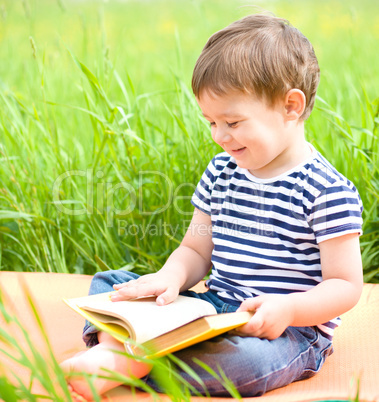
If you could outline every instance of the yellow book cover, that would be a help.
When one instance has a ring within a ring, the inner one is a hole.
[[[244,312],[217,314],[213,305],[206,301],[180,295],[174,302],[164,306],[158,306],[154,297],[148,297],[126,301],[112,302],[110,298],[111,292],[71,299],[63,299],[66,304],[94,325],[100,330],[108,333],[120,342],[125,343],[139,344],[148,356],[162,356],[216,336],[247,323],[253,313]]]

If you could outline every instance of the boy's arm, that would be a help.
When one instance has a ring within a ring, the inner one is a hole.
[[[362,290],[363,282],[362,266],[358,234],[348,234],[319,243],[323,281],[309,291],[289,294],[290,295],[272,295],[268,294],[250,299],[245,300],[239,310],[256,310],[256,314],[252,318],[249,323],[240,328],[240,332],[263,338],[274,339],[281,335],[288,326],[311,326],[324,323],[351,309],[358,301]]]
[[[115,285],[114,288],[119,291],[111,297],[112,301],[128,300],[129,299],[143,296],[154,295],[158,296],[157,303],[161,305],[167,304],[175,300],[179,292],[188,289],[204,278],[211,266],[211,254],[213,249],[211,220],[210,216],[195,208],[193,216],[189,227],[180,245],[170,256],[162,268],[157,273],[145,275],[136,280],[119,285]]]

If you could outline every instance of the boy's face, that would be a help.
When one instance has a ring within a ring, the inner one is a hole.
[[[284,102],[279,101],[272,107],[267,106],[265,102],[256,98],[252,95],[236,91],[231,92],[226,95],[219,96],[209,91],[203,91],[197,101],[206,119],[210,122],[212,138],[218,144],[230,155],[235,159],[238,166],[247,169],[255,176],[259,178],[271,178],[283,173],[292,167],[293,162],[292,158],[299,140],[293,125],[286,118],[286,110]]]

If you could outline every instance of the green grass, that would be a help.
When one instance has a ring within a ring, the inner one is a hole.
[[[217,149],[211,141],[207,127],[201,119],[189,89],[191,68],[206,38],[216,29],[250,11],[229,2],[173,2],[83,3],[25,1],[19,4],[4,2],[1,41],[1,167],[1,268],[6,269],[93,273],[97,268],[93,255],[99,255],[114,268],[127,264],[132,268],[157,269],[182,236],[190,207],[187,199],[210,157]],[[378,112],[375,69],[379,58],[374,50],[379,33],[374,23],[373,4],[362,2],[359,8],[337,2],[332,3],[309,3],[288,6],[274,3],[268,8],[296,23],[314,42],[323,73],[316,109],[307,125],[308,138],[347,176],[358,186],[365,204],[365,233],[362,240],[366,268],[377,268],[378,250],[374,240],[378,230]],[[61,211],[57,208],[57,199],[62,200]],[[125,215],[114,213],[115,209],[126,211]],[[62,186],[54,186],[61,177]]]
[[[69,272],[92,274],[101,269],[122,267],[142,273],[157,271],[182,238],[191,216],[190,196],[210,158],[220,149],[211,141],[208,124],[203,121],[190,89],[192,68],[207,38],[215,31],[256,9],[239,0],[179,0],[130,1],[2,0],[0,6],[0,270]],[[258,5],[288,19],[312,41],[319,59],[322,76],[315,109],[306,126],[307,137],[341,172],[357,185],[364,203],[364,233],[361,239],[365,281],[379,282],[379,82],[378,73],[379,3],[374,0],[284,1],[256,1]],[[31,344],[28,359],[2,328],[0,336],[33,373],[44,381],[53,401],[68,391],[55,361],[43,362]],[[30,388],[10,382],[9,377],[0,375],[0,397],[8,401],[35,400]],[[61,395],[48,380],[45,364],[57,372]],[[161,362],[157,374],[163,381],[170,364]],[[169,382],[173,398],[178,398],[180,386],[174,381]]]

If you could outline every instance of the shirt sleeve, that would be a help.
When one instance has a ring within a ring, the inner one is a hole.
[[[208,165],[200,180],[192,197],[191,202],[193,206],[199,209],[206,214],[211,215],[211,197],[212,191],[216,177],[215,176],[216,170],[215,161],[215,157]]]
[[[351,233],[355,233],[362,234],[362,214],[363,208],[361,199],[357,190],[353,185],[349,186],[340,182],[324,188],[316,198],[309,217],[309,223],[314,232],[317,243],[333,238]]]

